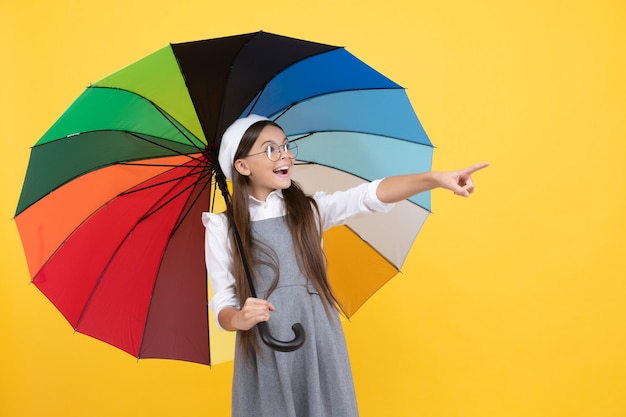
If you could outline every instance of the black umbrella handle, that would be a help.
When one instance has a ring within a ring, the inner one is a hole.
[[[304,343],[306,339],[306,336],[304,328],[301,323],[295,323],[292,327],[294,334],[294,338],[289,341],[283,341],[275,338],[271,335],[268,324],[267,322],[260,322],[257,325],[262,341],[268,346],[274,350],[282,352],[290,352],[299,349]],[[257,298],[247,260],[243,250],[243,247],[240,236],[235,226],[233,224],[233,229],[245,271],[252,298]]]
[[[284,341],[274,338],[270,332],[268,322],[262,322],[257,324],[262,341],[268,346],[274,350],[282,352],[291,352],[301,348],[306,339],[306,336],[304,328],[301,323],[296,323],[291,327],[295,337],[289,341]]]

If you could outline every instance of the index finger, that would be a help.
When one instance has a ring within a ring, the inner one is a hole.
[[[491,164],[488,162],[484,162],[482,163],[473,165],[469,167],[464,170],[464,173],[469,174],[471,174],[475,172],[484,168],[488,167]]]
[[[269,303],[267,300],[252,297],[248,297],[246,301],[247,303],[255,305],[265,305]]]

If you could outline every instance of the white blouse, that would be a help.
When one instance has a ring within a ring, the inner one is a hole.
[[[228,222],[225,215],[206,212],[202,214],[202,220],[205,227],[205,260],[213,294],[209,307],[214,311],[216,319],[222,309],[229,306],[239,308],[239,303],[235,294],[235,281],[232,271],[232,252],[230,242],[228,238]],[[381,202],[376,195],[376,190],[381,180],[377,180],[370,183],[365,183],[348,190],[328,194],[320,191],[312,196],[318,204],[322,229],[326,230],[334,226],[344,224],[350,219],[360,214],[376,212],[386,212],[392,209],[394,205]],[[268,195],[266,201],[260,201],[250,196],[249,204],[251,221],[256,221],[283,216],[286,214],[282,190],[276,190]],[[221,328],[218,321],[217,325]]]

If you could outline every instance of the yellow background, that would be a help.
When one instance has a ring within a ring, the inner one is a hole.
[[[493,165],[476,176],[477,192],[467,201],[442,191],[433,192],[433,211],[417,241],[402,274],[387,285],[345,325],[362,416],[562,417],[616,417],[626,415],[626,273],[623,266],[626,253],[624,168],[626,164],[626,4],[623,0],[569,1],[530,0],[404,1],[186,1],[110,0],[106,2],[3,0],[0,10],[1,59],[1,216],[2,238],[0,288],[0,416],[227,416],[229,408],[232,363],[210,367],[169,361],[137,360],[100,342],[75,333],[35,287],[28,285],[28,272],[12,218],[29,157],[29,148],[88,84],[170,43],[262,30],[342,46],[405,87],[426,130],[436,146],[434,168],[447,169],[487,160]]]

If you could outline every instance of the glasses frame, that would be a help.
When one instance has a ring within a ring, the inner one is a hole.
[[[287,142],[281,145],[277,145],[273,143],[268,144],[265,150],[260,152],[255,153],[246,155],[246,157],[257,156],[255,155],[265,154],[268,159],[273,162],[276,162],[280,160],[283,154],[287,156],[288,158],[295,159],[297,155],[297,151],[298,147],[295,142]],[[273,147],[277,147],[277,154],[270,149]],[[272,155],[277,155],[277,159],[272,159]]]

